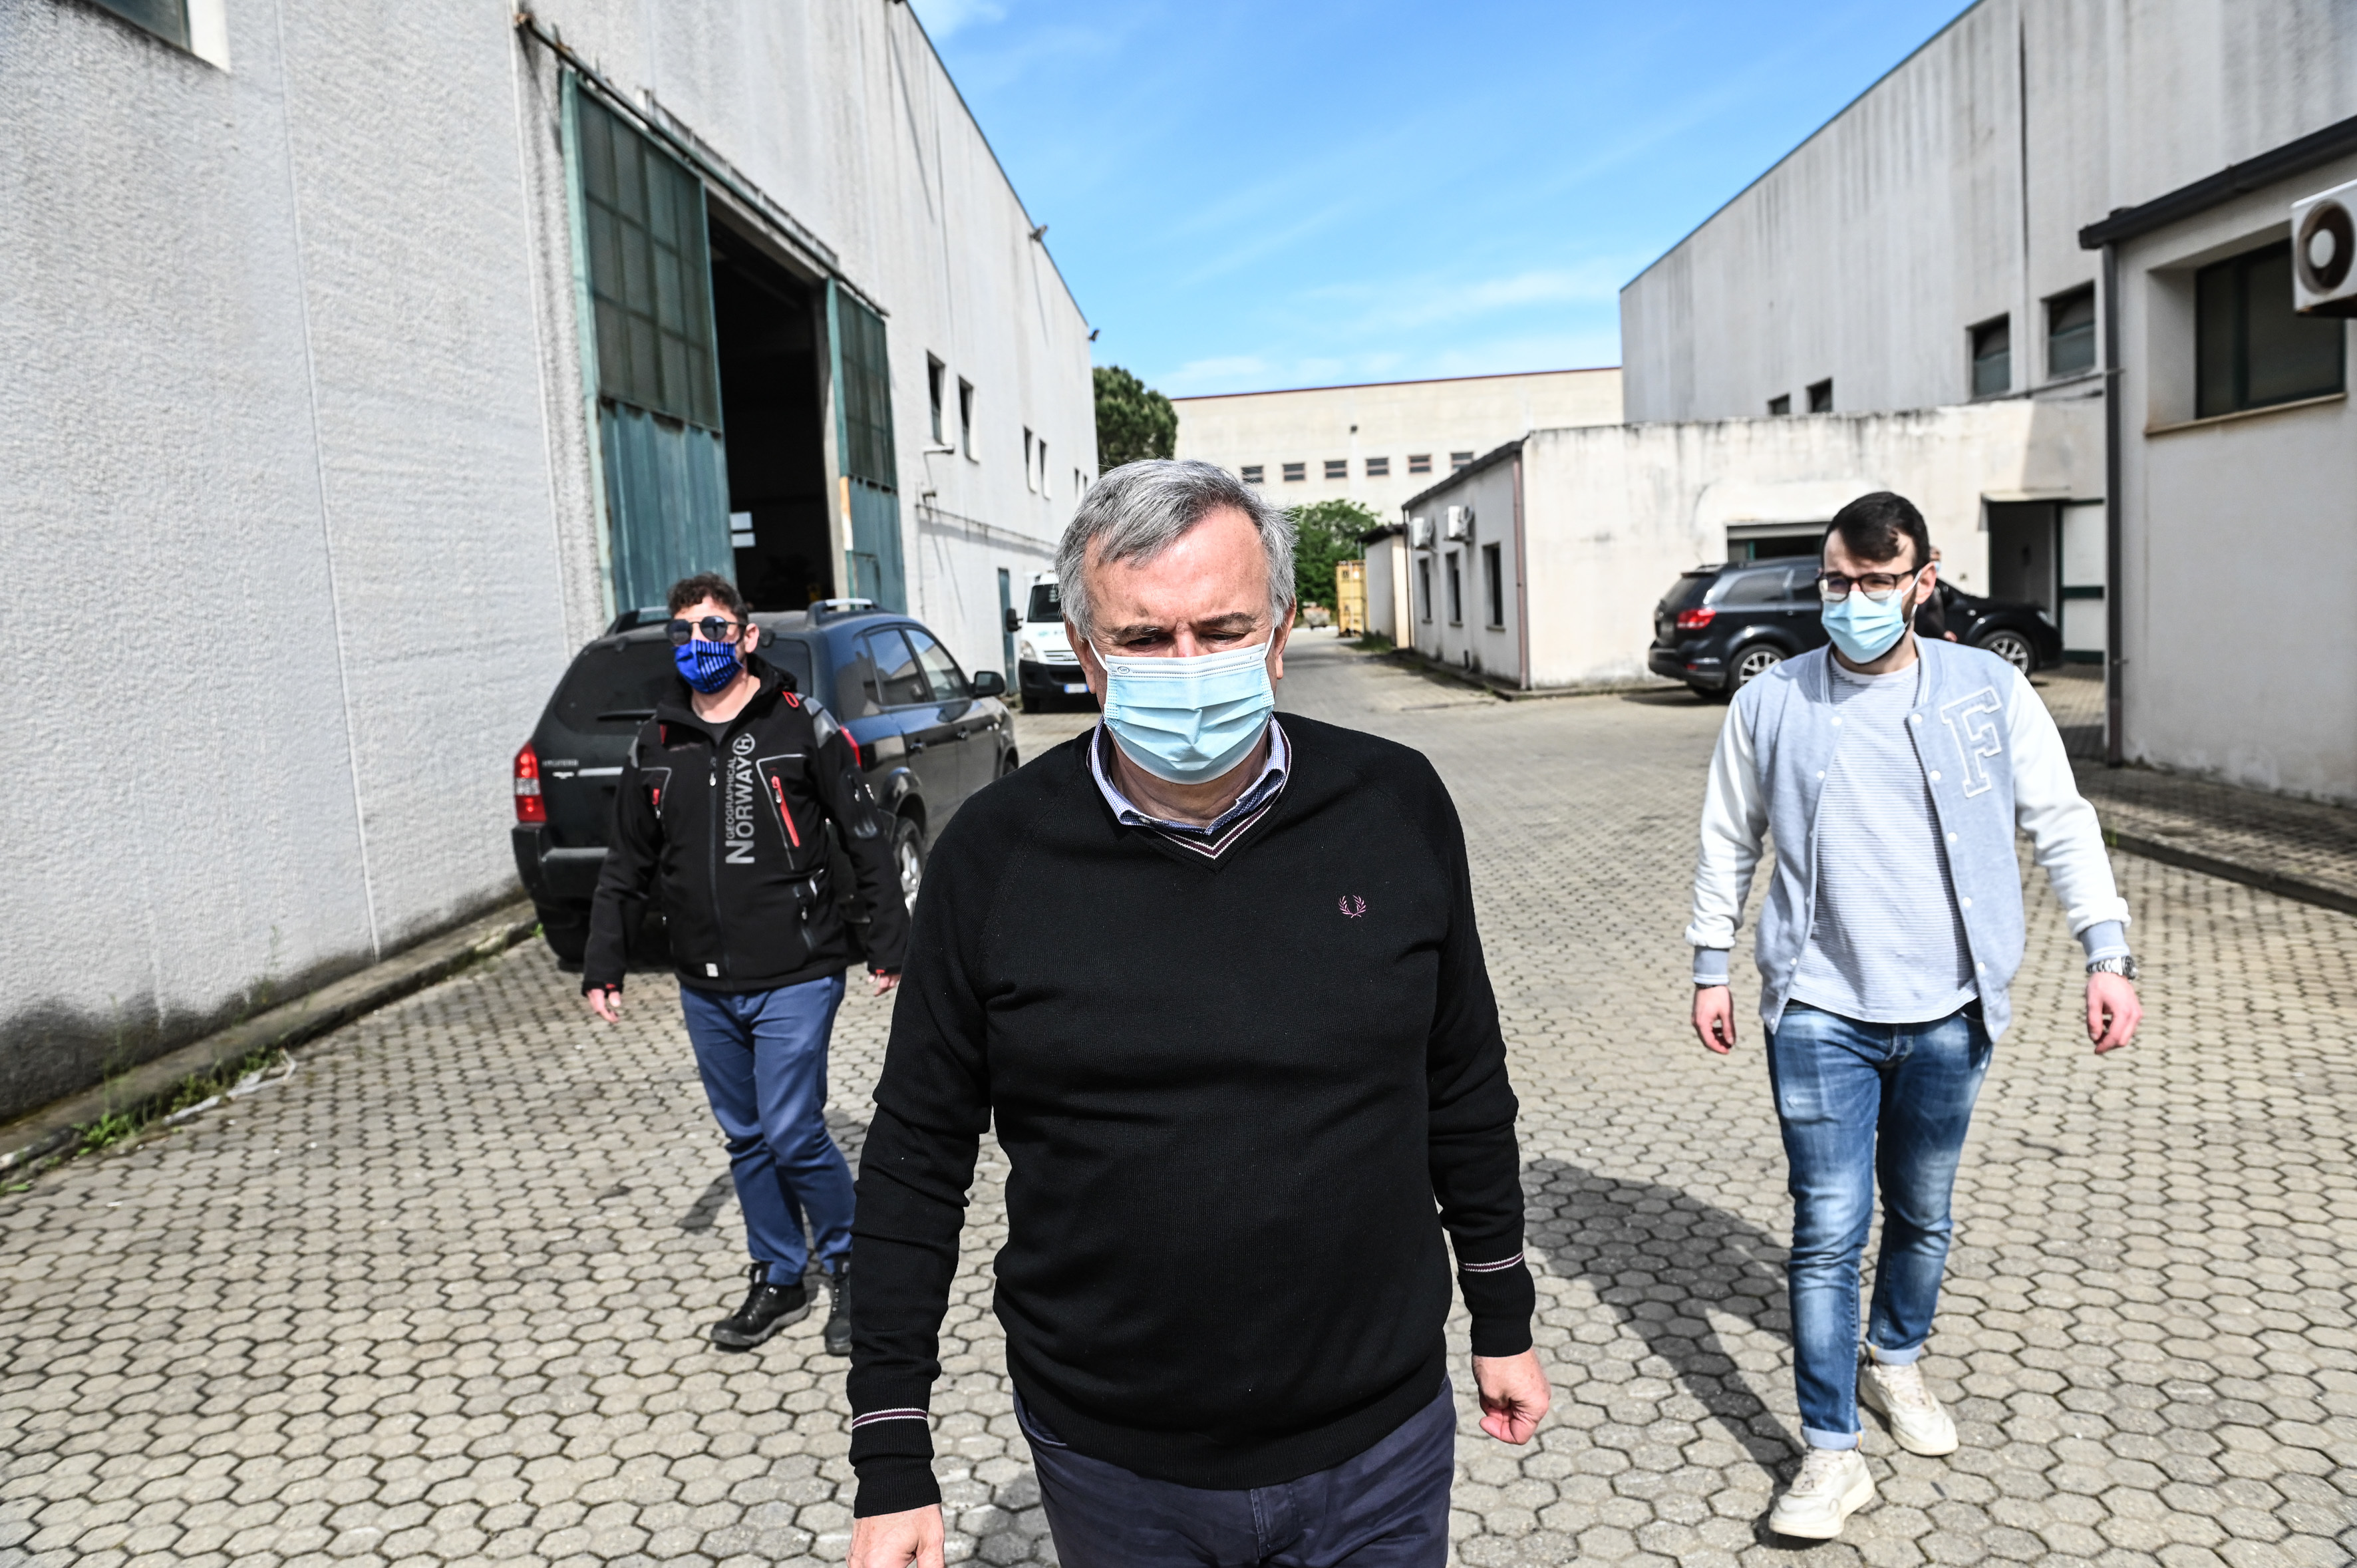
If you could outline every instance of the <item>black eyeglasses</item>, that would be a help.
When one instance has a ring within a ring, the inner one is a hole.
[[[1921,569],[1903,573],[1867,573],[1854,577],[1828,571],[1820,571],[1813,579],[1822,600],[1838,602],[1846,598],[1854,587],[1863,589],[1869,598],[1878,602],[1884,600],[1910,582]]]
[[[735,644],[745,628],[743,624],[719,617],[705,617],[696,622],[676,618],[667,624],[671,643],[683,647],[695,638],[716,643]]]

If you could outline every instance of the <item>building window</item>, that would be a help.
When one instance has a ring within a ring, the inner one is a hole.
[[[1459,553],[1452,550],[1446,556],[1446,576],[1448,597],[1448,620],[1452,625],[1462,625],[1462,591]]]
[[[1502,628],[1505,624],[1505,599],[1503,585],[1501,545],[1495,543],[1482,545],[1482,553],[1487,616],[1487,625],[1493,628]]]
[[[583,190],[600,396],[716,432],[721,412],[708,286],[710,273],[702,186],[681,164],[585,93],[578,103]]]
[[[1474,460],[1476,454],[1469,451],[1462,451],[1450,453],[1452,472],[1459,471],[1470,466]]]
[[[1369,478],[1389,477],[1390,471],[1388,456],[1365,458],[1365,474]]]
[[[1285,482],[1300,482],[1306,480],[1306,462],[1288,462],[1282,465],[1282,478]]]
[[[2093,285],[2088,285],[2048,300],[2047,370],[2049,377],[2057,378],[2093,370],[2096,361],[2096,302]]]
[[[974,457],[974,390],[971,383],[962,380],[958,383],[959,413],[961,429],[961,450],[970,458]]]
[[[1433,620],[1431,566],[1430,556],[1418,556],[1416,563],[1420,619],[1427,624]]]
[[[1343,480],[1348,478],[1348,459],[1329,459],[1323,462],[1324,479],[1330,480]]]
[[[1789,416],[1792,411],[1792,400],[1789,393],[1769,399],[1767,405],[1767,412],[1770,416]]]
[[[2197,351],[2197,417],[2208,417],[2342,392],[2345,326],[2339,318],[2301,317],[2293,308],[2290,242],[2285,241],[2201,269],[2195,275]]]
[[[1805,388],[1809,413],[1831,413],[1834,409],[1832,379],[1826,379]]]
[[[2000,394],[2011,391],[2009,317],[2001,317],[1971,328],[1969,336],[1971,359],[1970,371],[1971,396],[1977,398]]]
[[[1432,458],[1430,454],[1409,455],[1408,460],[1408,472],[1412,475],[1429,475],[1432,470]]]
[[[1022,432],[1024,446],[1024,464],[1027,489],[1036,492],[1038,488],[1036,474],[1033,466],[1035,439],[1032,431],[1028,427],[1024,427]]]
[[[1241,468],[1241,477],[1243,482],[1250,484],[1260,484],[1265,482],[1265,467],[1261,465],[1246,465]]]
[[[1084,494],[1087,487],[1082,470],[1076,468],[1074,472],[1074,480],[1073,492],[1076,498]]]
[[[1048,455],[1048,445],[1043,437],[1038,443],[1039,476],[1039,492],[1043,496],[1050,495],[1049,472]]]
[[[936,447],[944,446],[944,386],[945,368],[940,360],[928,354],[927,359],[927,374],[932,445]]]

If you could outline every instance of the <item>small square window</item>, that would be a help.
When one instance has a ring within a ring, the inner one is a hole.
[[[1390,473],[1388,456],[1365,458],[1365,473],[1368,478],[1387,478]]]
[[[1474,460],[1476,454],[1470,451],[1451,452],[1450,457],[1452,472],[1460,470],[1470,466]]]
[[[1769,416],[1789,416],[1792,411],[1792,399],[1789,393],[1770,399],[1766,406]]]
[[[1972,328],[1970,333],[1971,355],[1970,375],[1972,397],[1978,398],[2002,394],[2011,390],[2009,317],[2001,317]]]
[[[1288,462],[1282,465],[1282,476],[1285,482],[1300,482],[1306,480],[1306,462]]]
[[[2048,375],[2056,378],[2093,370],[2096,361],[2097,336],[2095,291],[2091,285],[2048,300]]]
[[[1329,480],[1348,479],[1348,459],[1329,459],[1324,461],[1324,478]]]
[[[1408,460],[1408,472],[1412,475],[1427,475],[1432,472],[1432,458],[1430,454],[1409,455]]]
[[[1261,465],[1246,465],[1241,468],[1241,477],[1243,482],[1250,484],[1260,484],[1265,482],[1265,467]]]
[[[1831,413],[1834,409],[1832,379],[1827,379],[1806,387],[1808,411],[1812,413]]]

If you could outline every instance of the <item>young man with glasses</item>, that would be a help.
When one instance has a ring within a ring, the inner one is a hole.
[[[2029,836],[2087,957],[2086,1031],[2099,1055],[2128,1043],[2141,1016],[2126,922],[2094,811],[2079,796],[2055,724],[2024,676],[1994,654],[1911,633],[1912,614],[1935,587],[1929,537],[1919,510],[1885,491],[1844,507],[1826,532],[1818,585],[1831,646],[1784,662],[1736,694],[1708,775],[1688,941],[1695,950],[1693,1026],[1706,1048],[1725,1055],[1737,1041],[1727,956],[1766,836],[1777,848],[1756,936],[1769,1067],[1795,1207],[1789,1282],[1804,1462],[1769,1520],[1780,1535],[1830,1540],[1876,1489],[1859,1451],[1859,1401],[1881,1413],[1900,1447],[1929,1456],[1954,1452],[1957,1432],[1921,1374],[1951,1235],[1950,1197],[1977,1089],[2011,1016],[2007,993],[2026,941],[2015,832]],[[1860,1367],[1858,1275],[1880,1176],[1884,1231]]]
[[[830,1294],[825,1348],[847,1356],[850,1337],[847,1279],[854,1198],[851,1173],[824,1125],[828,1040],[850,966],[864,947],[878,996],[896,984],[907,930],[907,907],[889,861],[888,827],[840,726],[756,652],[761,638],[735,586],[709,573],[677,583],[667,596],[678,682],[638,733],[619,781],[608,854],[596,893],[582,986],[591,1010],[610,1024],[620,1013],[629,931],[651,892],[660,892],[688,1032],[711,1108],[725,1134],[751,1253],[750,1288],[739,1310],[710,1329],[716,1346],[748,1350],[807,1314],[805,1216]],[[864,942],[846,927],[832,865],[847,857],[867,919]]]

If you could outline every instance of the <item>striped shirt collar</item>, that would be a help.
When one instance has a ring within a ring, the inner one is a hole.
[[[1141,811],[1119,789],[1107,763],[1107,748],[1116,744],[1101,720],[1087,749],[1092,776],[1105,800],[1121,824],[1158,832],[1179,846],[1214,860],[1238,840],[1272,806],[1287,781],[1290,767],[1290,742],[1274,714],[1268,722],[1269,748],[1262,772],[1228,809],[1208,824],[1199,825],[1156,818]]]

